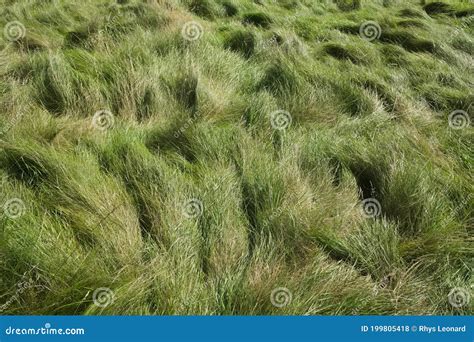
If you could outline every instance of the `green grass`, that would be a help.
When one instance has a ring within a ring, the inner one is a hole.
[[[473,314],[473,170],[473,4],[468,1],[334,1],[166,0],[0,1],[0,25],[6,29],[13,22],[20,31],[5,31],[0,41],[0,207],[0,314],[170,314],[241,315]],[[373,41],[360,36],[360,26],[371,20],[382,29]],[[284,287],[293,298],[282,307],[272,304],[272,291]],[[472,297],[455,307],[447,297],[456,287]],[[373,218],[362,210],[362,204],[375,199],[381,205]],[[450,114],[456,111],[472,123],[455,130]],[[107,287],[106,305],[98,305],[94,292]]]

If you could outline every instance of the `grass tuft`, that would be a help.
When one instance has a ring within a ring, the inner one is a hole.
[[[361,0],[335,0],[335,2],[338,8],[342,11],[352,11],[357,10],[361,8]]]
[[[224,44],[225,48],[235,52],[242,54],[245,58],[249,58],[254,52],[256,44],[256,39],[253,33],[248,31],[238,30],[237,31],[233,31],[229,33],[225,39]]]
[[[231,17],[236,16],[239,12],[239,10],[237,6],[233,3],[229,1],[226,1],[222,3],[226,16]]]
[[[262,12],[251,12],[243,15],[243,23],[252,25],[263,28],[269,28],[273,21],[270,16]]]
[[[440,2],[432,2],[423,6],[423,9],[426,13],[430,15],[443,14],[452,14],[455,12],[454,8],[450,5],[446,3]]]

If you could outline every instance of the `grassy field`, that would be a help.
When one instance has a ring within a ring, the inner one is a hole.
[[[472,1],[368,0],[114,0],[0,0],[0,181],[0,314],[180,314],[231,315],[474,314],[474,275],[474,134],[472,126],[474,111],[474,5]]]

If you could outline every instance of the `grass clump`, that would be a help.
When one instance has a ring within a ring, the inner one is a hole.
[[[214,9],[212,3],[207,0],[192,0],[188,2],[188,7],[191,12],[199,16],[204,18],[211,19],[214,17]]]
[[[324,51],[329,55],[337,59],[342,60],[348,60],[355,64],[358,64],[363,62],[363,57],[357,54],[354,50],[349,50],[351,49],[339,44],[329,43],[324,45]]]
[[[182,69],[178,75],[174,75],[172,79],[166,80],[166,87],[176,102],[183,110],[188,111],[191,115],[195,115],[197,111],[198,107],[198,88],[199,80],[198,76],[194,72],[190,70],[185,68],[183,71]]]
[[[98,33],[98,28],[96,24],[93,23],[86,25],[75,30],[67,32],[64,41],[66,46],[72,48],[77,47],[92,48],[91,44],[94,34]]]
[[[361,0],[335,0],[335,2],[338,8],[342,11],[352,11],[357,10],[361,8]]]
[[[423,10],[428,14],[430,15],[443,14],[452,14],[455,12],[454,7],[446,3],[435,1],[437,2],[431,2],[423,6]]]
[[[226,16],[231,17],[235,16],[239,13],[239,9],[238,8],[234,3],[229,1],[226,1],[222,3],[222,6],[224,9]]]
[[[245,13],[243,16],[243,23],[252,25],[263,28],[269,28],[273,21],[271,17],[269,15],[262,12],[251,12],[249,13]]]
[[[464,17],[469,16],[474,14],[474,7],[469,5],[463,6],[460,4],[456,4],[457,6],[452,5],[447,3],[435,1],[436,2],[431,2],[423,6],[423,10],[430,16],[443,15],[449,15],[457,17]]]
[[[256,40],[255,36],[252,32],[248,31],[240,30],[236,30],[238,31],[233,31],[228,34],[225,38],[224,44],[225,48],[243,55],[246,59],[247,58],[251,57],[255,50]]]
[[[425,52],[434,53],[436,50],[436,46],[433,41],[418,38],[414,35],[405,31],[389,31],[387,32],[383,32],[380,38],[381,42],[386,42],[396,44],[401,46],[408,51],[413,52]]]
[[[263,77],[259,83],[258,88],[273,92],[277,94],[281,94],[287,92],[293,92],[297,89],[299,81],[296,70],[284,59],[280,59],[270,64],[265,70]]]
[[[399,15],[402,17],[413,18],[423,18],[424,16],[423,12],[421,10],[414,8],[404,8],[399,11]]]

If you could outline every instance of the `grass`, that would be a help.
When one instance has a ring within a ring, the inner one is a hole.
[[[5,34],[0,41],[0,173],[1,185],[0,246],[0,314],[259,315],[472,314],[473,246],[473,53],[472,3],[468,1],[265,1],[229,0],[91,1],[2,1],[0,22]],[[375,40],[362,39],[359,26],[368,21],[377,22],[381,31]],[[291,293],[292,300],[275,306],[273,290],[284,287]],[[375,203],[375,216],[361,209],[364,203]],[[99,305],[97,292],[107,288],[105,305]],[[461,291],[461,305],[453,305],[453,291]],[[450,114],[461,113],[461,130]],[[16,21],[16,31],[5,28]]]

